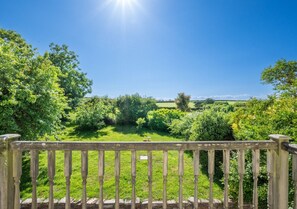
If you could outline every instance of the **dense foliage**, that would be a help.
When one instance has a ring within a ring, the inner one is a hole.
[[[107,98],[92,97],[87,99],[79,105],[75,113],[76,114],[75,121],[78,130],[97,130],[102,128],[106,125],[114,124],[115,122],[116,114],[116,110],[112,100]]]
[[[285,96],[292,96],[296,98],[297,96],[297,61],[287,61],[283,59],[278,61],[277,61],[275,65],[267,68],[262,72],[262,76],[261,78],[264,83],[268,84],[272,84],[275,90],[279,93]]]
[[[166,109],[162,108],[164,109],[153,110],[155,111],[149,111],[147,115],[148,125],[151,129],[159,131],[169,131],[169,129],[168,129],[171,124],[172,121],[176,119],[180,119],[184,114],[185,113],[181,111],[176,109]]]
[[[198,112],[191,112],[193,113],[189,113],[179,119],[177,119],[173,120],[170,126],[169,125],[170,133],[173,135],[177,137],[183,138],[185,140],[189,140],[191,135],[191,128],[198,114],[202,114]]]
[[[292,137],[296,139],[297,135],[297,103],[296,99],[291,97],[281,98],[274,97],[270,97],[266,100],[262,100],[252,99],[247,102],[245,107],[239,109],[234,113],[233,118],[233,123],[232,125],[235,137],[242,140],[246,139],[249,140],[263,140],[268,138],[268,135],[274,133],[287,135]]]
[[[61,88],[63,88],[65,96],[68,98],[68,104],[73,110],[77,106],[81,98],[83,98],[86,94],[91,92],[92,81],[87,78],[85,73],[83,73],[79,67],[78,55],[75,54],[75,52],[68,50],[68,46],[64,45],[60,46],[56,44],[51,43],[49,52],[44,55],[48,56],[50,60],[54,65],[60,69],[62,73],[59,76],[59,83]]]
[[[199,141],[204,141],[223,140],[232,139],[232,131],[230,125],[229,125],[227,116],[224,113],[218,112],[211,110],[207,110],[202,113],[197,115],[197,116],[191,128],[191,133],[190,140]]]
[[[20,35],[12,31],[0,29],[0,110],[1,114],[0,123],[0,134],[15,132],[21,134],[23,140],[36,140],[38,136],[44,135],[46,133],[51,133],[58,128],[62,115],[66,106],[66,99],[64,96],[63,91],[59,86],[59,80],[58,78],[61,73],[59,69],[53,65],[47,56],[39,56],[25,41]]]
[[[117,107],[119,111],[119,113],[117,116],[117,122],[120,124],[131,124],[135,125],[138,118],[145,118],[147,114],[149,111],[157,109],[156,100],[152,98],[144,98],[142,97],[138,94],[132,94],[134,95],[129,95],[121,96],[117,98]]]
[[[190,101],[191,96],[187,95],[184,93],[178,93],[178,95],[176,99],[175,100],[175,101],[177,108],[178,109],[182,111],[190,111],[189,103]]]

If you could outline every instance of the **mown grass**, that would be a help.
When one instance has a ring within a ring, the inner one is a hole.
[[[67,128],[57,137],[63,141],[142,141],[149,138],[152,141],[178,141],[179,139],[172,137],[165,133],[159,132],[155,132],[144,129],[139,133],[135,127],[127,126],[109,126],[99,131],[91,132],[77,132],[73,126]],[[120,199],[131,199],[131,154],[127,151],[122,151],[121,156]],[[175,150],[168,152],[169,165],[168,166],[168,198],[177,200],[178,196],[178,154]],[[162,178],[163,153],[159,151],[153,151],[153,197],[156,201],[162,199],[163,176]],[[114,152],[107,151],[105,155],[105,165],[104,196],[105,199],[114,199],[115,194],[114,167]],[[89,172],[87,185],[88,197],[98,197],[99,190],[98,175],[98,152],[89,151],[89,162],[88,166]],[[147,176],[147,160],[140,160],[140,155],[146,155],[146,152],[137,152],[137,162],[136,193],[138,198],[147,199],[148,195]],[[80,152],[73,151],[73,172],[71,180],[71,197],[77,199],[81,198],[82,185],[81,172],[81,161]],[[63,172],[64,160],[64,154],[59,150],[56,154],[56,170],[54,194],[57,199],[65,197],[65,180]],[[185,163],[184,172],[183,193],[185,199],[194,195],[193,175],[193,163],[190,154],[185,154],[184,159]],[[48,194],[47,159],[46,152],[40,152],[40,174],[38,180],[38,198],[48,198]],[[199,198],[207,198],[209,191],[209,183],[208,178],[205,174],[201,173],[199,180]],[[31,185],[28,176],[28,172],[24,173],[23,180],[28,182],[23,182],[22,199],[31,198]],[[214,196],[218,199],[222,199],[222,190],[216,183],[214,186]],[[55,140],[52,136],[49,140]]]

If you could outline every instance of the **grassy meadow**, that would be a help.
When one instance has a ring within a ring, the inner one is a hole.
[[[58,138],[62,141],[142,141],[148,139],[152,141],[179,141],[180,139],[175,138],[165,133],[152,131],[144,128],[140,133],[135,127],[127,126],[109,126],[98,131],[90,132],[77,132],[73,126],[69,126],[61,132]],[[131,199],[131,157],[130,152],[122,151],[121,156],[120,199]],[[177,200],[178,194],[178,153],[175,151],[170,151],[168,154],[169,165],[168,163],[168,198]],[[88,197],[98,197],[99,192],[98,173],[98,152],[90,150],[88,167],[89,171],[87,186]],[[147,160],[140,160],[140,155],[146,155],[146,152],[137,152],[137,161],[136,194],[142,200],[147,199],[148,195],[147,176]],[[161,151],[153,151],[153,197],[156,201],[162,199],[162,189],[163,181],[162,174],[163,156]],[[104,199],[114,199],[115,184],[114,177],[114,152],[106,152],[105,157],[105,166]],[[77,199],[81,198],[82,185],[81,172],[81,165],[80,152],[74,150],[73,155],[73,171],[71,181],[71,197]],[[65,195],[65,180],[63,172],[64,160],[64,155],[62,151],[57,151],[56,156],[56,171],[54,193],[56,199],[62,199]],[[192,197],[194,193],[193,174],[193,163],[190,154],[185,154],[184,159],[185,163],[183,188],[184,198]],[[46,152],[41,152],[39,161],[40,163],[40,171],[38,181],[38,198],[48,198],[47,159]],[[209,184],[208,177],[201,172],[199,180],[199,198],[208,198]],[[31,186],[30,177],[24,175],[23,182],[22,199],[31,198]],[[222,199],[223,191],[216,183],[214,186],[214,197],[218,199]],[[50,137],[50,140],[57,140],[53,137]]]
[[[174,101],[165,101],[163,102],[157,102],[157,106],[160,108],[176,108],[176,105]],[[217,101],[227,102],[231,105],[234,105],[236,103],[242,103],[247,101],[241,100],[219,100]],[[194,101],[190,101],[189,106],[191,109],[195,108],[195,104]]]

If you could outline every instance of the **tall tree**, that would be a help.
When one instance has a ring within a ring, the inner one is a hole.
[[[190,95],[186,95],[186,94],[182,92],[183,93],[178,93],[178,95],[176,99],[175,98],[175,102],[176,104],[178,109],[182,111],[190,111],[189,104],[191,96]]]
[[[54,65],[59,68],[62,72],[59,77],[60,81],[60,86],[64,89],[64,93],[68,100],[68,104],[71,108],[75,108],[78,104],[80,99],[84,97],[87,93],[91,93],[92,81],[86,77],[86,73],[83,73],[79,67],[78,55],[74,51],[70,51],[67,45],[60,45],[52,43],[50,45],[50,51],[45,55],[46,57],[48,53],[49,58]]]
[[[34,49],[18,34],[13,31],[9,31],[2,29],[0,31],[0,118],[0,134],[15,132],[21,134],[23,140],[34,140],[46,133],[50,133],[54,131],[58,128],[62,115],[66,106],[66,98],[63,94],[63,90],[59,87],[58,80],[58,76],[60,72],[59,68],[53,66],[47,57],[38,56]]]
[[[288,96],[297,97],[297,61],[287,61],[284,59],[280,59],[282,60],[277,61],[275,65],[267,68],[262,72],[261,80],[265,83],[267,84],[271,84],[274,88],[277,91],[283,95]]]

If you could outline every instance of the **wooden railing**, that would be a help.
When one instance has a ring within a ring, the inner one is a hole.
[[[119,209],[120,205],[119,184],[120,179],[121,151],[131,151],[131,177],[132,181],[131,204],[131,209],[135,209],[136,205],[136,153],[139,151],[147,151],[148,161],[148,209],[152,208],[153,197],[152,194],[153,189],[152,185],[153,181],[153,164],[152,151],[163,151],[163,208],[167,209],[167,187],[168,165],[168,151],[174,150],[178,152],[178,170],[179,182],[178,205],[179,209],[183,209],[183,187],[184,165],[184,152],[188,150],[193,151],[193,157],[194,199],[193,208],[198,209],[198,183],[200,168],[200,151],[208,151],[208,174],[210,183],[209,190],[209,208],[214,208],[214,201],[213,194],[215,151],[219,150],[223,151],[224,195],[223,204],[225,208],[229,208],[229,192],[228,183],[230,171],[230,151],[238,151],[238,157],[239,189],[238,204],[238,208],[243,209],[244,205],[243,180],[245,172],[245,152],[252,149],[253,161],[253,175],[254,181],[253,200],[252,204],[254,209],[258,209],[258,191],[257,187],[258,181],[260,163],[260,150],[266,150],[267,155],[268,191],[268,200],[267,207],[274,209],[288,209],[288,150],[292,153],[289,143],[289,137],[278,135],[270,135],[271,140],[255,141],[228,141],[182,142],[59,142],[37,141],[19,141],[19,135],[1,135],[0,141],[0,209],[20,209],[20,180],[22,173],[22,152],[30,150],[31,160],[30,176],[32,181],[32,209],[37,209],[37,179],[39,172],[39,151],[43,150],[47,152],[48,162],[49,195],[48,208],[54,209],[54,201],[55,157],[56,151],[64,151],[64,174],[66,181],[66,200],[65,209],[71,209],[70,194],[70,181],[72,173],[72,151],[81,151],[81,159],[82,193],[81,201],[83,209],[87,209],[87,197],[86,184],[88,176],[88,151],[98,151],[99,202],[98,205],[99,209],[103,209],[104,205],[103,195],[105,151],[114,151],[115,155],[115,209]],[[296,165],[297,159],[294,154],[294,179],[297,179]],[[294,149],[294,153],[297,154],[297,149]]]

